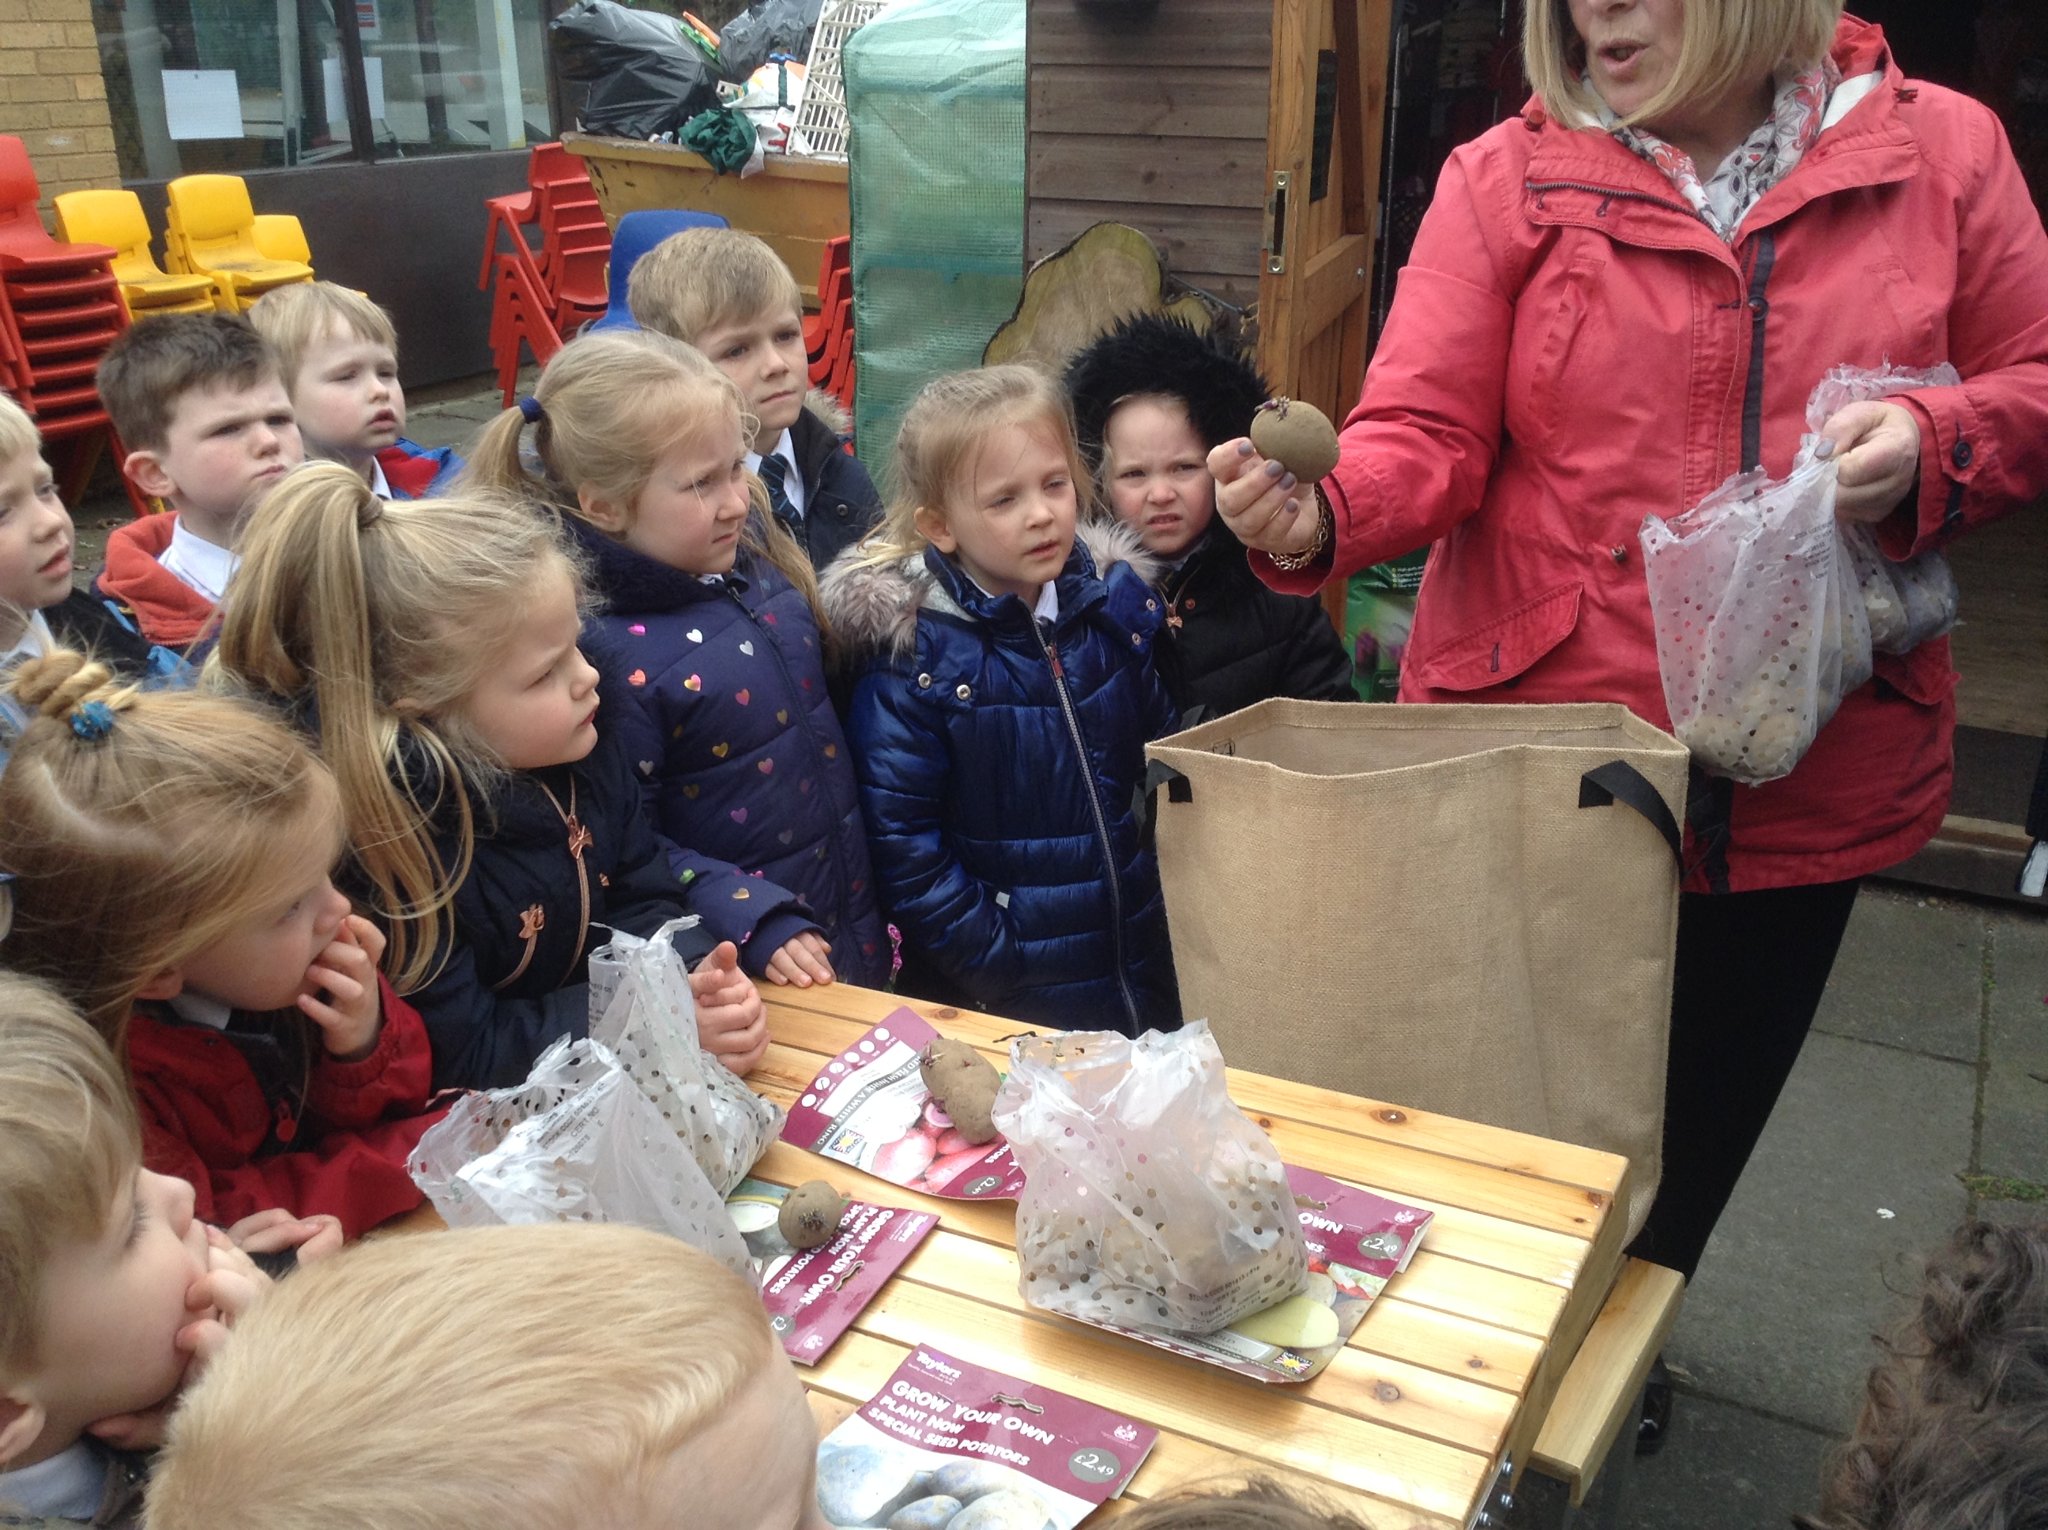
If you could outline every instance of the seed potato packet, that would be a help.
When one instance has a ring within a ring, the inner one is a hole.
[[[1363,1321],[1370,1303],[1408,1264],[1434,1214],[1341,1183],[1310,1170],[1288,1164],[1286,1175],[1309,1253],[1307,1285],[1302,1292],[1212,1334],[1198,1336],[1100,1323],[1093,1326],[1269,1384],[1306,1382],[1328,1366]]]
[[[730,1194],[726,1204],[758,1265],[763,1297],[774,1329],[791,1361],[803,1365],[816,1364],[939,1221],[935,1214],[850,1201],[837,1238],[809,1251],[793,1249],[780,1234],[777,1217],[790,1188],[748,1177]]]
[[[818,1453],[818,1503],[825,1520],[838,1527],[945,1527],[964,1524],[986,1530],[1071,1530],[1101,1504],[1120,1494],[1156,1442],[1158,1431],[1112,1411],[917,1346],[885,1387],[821,1441]]]
[[[939,1033],[905,1007],[889,1015],[821,1069],[790,1109],[781,1139],[913,1190],[953,1199],[1015,1199],[1025,1179],[1001,1137],[980,1146],[965,1143],[925,1087],[919,1072],[919,1054]]]

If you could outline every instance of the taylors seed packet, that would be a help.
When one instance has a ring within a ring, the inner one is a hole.
[[[1101,1504],[1119,1495],[1157,1440],[1157,1430],[1114,1412],[919,1345],[878,1393],[824,1438],[818,1450],[818,1505],[825,1520],[838,1527],[893,1527],[897,1530],[1070,1530]]]
[[[790,1109],[781,1139],[916,1191],[953,1199],[1015,1199],[1024,1176],[1001,1137],[980,1146],[967,1143],[926,1090],[919,1072],[919,1053],[939,1034],[908,1008],[897,1010],[824,1066]]]
[[[729,1195],[726,1203],[758,1267],[763,1299],[774,1329],[791,1361],[805,1365],[815,1365],[936,1224],[938,1217],[929,1213],[850,1200],[835,1238],[815,1249],[795,1250],[782,1236],[777,1225],[780,1207],[790,1188],[748,1177]]]
[[[1361,1323],[1372,1300],[1406,1267],[1433,1214],[1341,1183],[1310,1170],[1288,1164],[1285,1169],[1309,1252],[1309,1273],[1304,1291],[1215,1333],[1201,1336],[1108,1324],[1089,1324],[1266,1383],[1297,1383],[1311,1379],[1329,1365]]]

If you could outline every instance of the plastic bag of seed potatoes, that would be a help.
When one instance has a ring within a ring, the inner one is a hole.
[[[1012,1045],[1009,1073],[997,1101],[994,1118],[1027,1178],[1018,1200],[1016,1243],[1023,1296],[1034,1305],[1087,1321],[1196,1334],[1209,1334],[1301,1291],[1307,1279],[1307,1251],[1281,1160],[1270,1139],[1231,1102],[1223,1061],[1205,1022],[1195,1022],[1174,1033],[1148,1032],[1134,1040],[1112,1032],[1059,1033],[1021,1038]]]
[[[738,1273],[753,1278],[748,1250],[729,1212],[684,1143],[680,1141],[607,1048],[588,1039],[561,1038],[542,1053],[524,1084],[464,1095],[417,1143],[407,1169],[449,1226],[582,1221],[624,1223],[661,1231],[708,1252]]]
[[[754,1093],[700,1045],[686,963],[673,944],[673,933],[697,922],[693,916],[672,921],[644,939],[618,931],[589,957],[590,1037],[605,1045],[688,1148],[721,1197],[737,1187],[782,1129],[784,1110]]]

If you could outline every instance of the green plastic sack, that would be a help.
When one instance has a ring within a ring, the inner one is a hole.
[[[721,174],[735,172],[745,166],[754,153],[757,134],[751,121],[736,111],[720,107],[707,110],[691,118],[683,127],[679,136],[681,145],[701,155]]]
[[[1347,586],[1343,636],[1354,663],[1354,686],[1361,698],[1368,701],[1394,701],[1398,693],[1401,665],[1410,634],[1427,549],[1388,563],[1378,564],[1350,577]]]

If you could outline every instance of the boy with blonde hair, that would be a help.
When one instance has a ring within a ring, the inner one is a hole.
[[[846,450],[840,429],[807,406],[808,364],[799,287],[783,261],[760,238],[737,230],[707,227],[684,230],[664,240],[635,263],[628,284],[628,304],[639,325],[693,345],[735,382],[755,423],[746,463],[765,485],[772,507],[819,571],[876,524],[881,514],[880,498],[865,468]]]
[[[228,1321],[268,1282],[227,1238],[194,1219],[192,1186],[141,1168],[138,1119],[125,1080],[105,1043],[54,991],[30,979],[0,972],[0,1516],[119,1526],[135,1523],[141,1474],[139,1460],[107,1443],[147,1443],[158,1414],[196,1365],[218,1351]]]
[[[15,401],[0,393],[0,678],[26,659],[60,645],[93,652],[131,679],[171,675],[185,668],[176,655],[154,648],[121,620],[108,604],[72,587],[74,527],[42,452],[38,429]],[[11,700],[0,700],[0,766],[25,725],[26,718]]]
[[[824,1530],[815,1501],[816,1428],[801,1386],[769,1328],[757,1291],[697,1249],[640,1228],[591,1224],[488,1227],[374,1240],[291,1279],[250,1318],[176,1413],[147,1498],[150,1530],[326,1530],[339,1525],[409,1526],[414,1530],[550,1530],[596,1524],[611,1530]]]
[[[276,351],[308,457],[341,462],[356,471],[382,499],[416,499],[440,494],[463,464],[451,448],[425,449],[405,438],[406,398],[398,377],[396,332],[388,313],[364,294],[328,281],[277,287],[251,307],[248,319]]]
[[[256,500],[304,455],[295,416],[273,352],[243,318],[216,313],[145,317],[118,336],[98,366],[97,389],[128,454],[122,468],[142,493],[164,500],[172,514],[145,516],[113,532],[94,591],[117,604],[151,643],[186,652],[202,637],[238,563],[234,549],[244,519]]]

